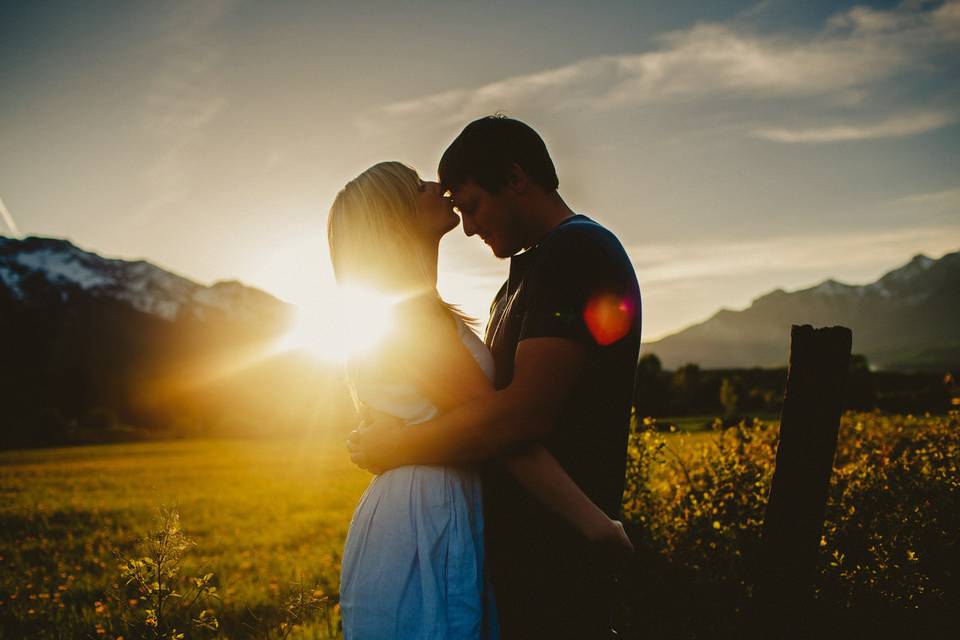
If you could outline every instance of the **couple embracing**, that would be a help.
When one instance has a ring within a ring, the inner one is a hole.
[[[610,632],[609,607],[613,565],[634,551],[619,521],[633,381],[640,340],[640,294],[632,265],[616,236],[590,218],[574,213],[559,196],[556,171],[541,137],[524,123],[498,115],[471,122],[445,151],[439,165],[439,183],[421,180],[413,170],[395,161],[376,164],[345,186],[332,204],[328,226],[331,258],[338,283],[367,286],[397,297],[390,333],[374,352],[349,360],[348,374],[356,399],[369,416],[347,443],[355,463],[376,473],[354,512],[343,553],[340,603],[346,640],[454,638],[606,638]],[[467,236],[478,235],[498,258],[510,258],[509,276],[493,302],[484,342],[471,330],[472,321],[436,291],[438,242],[460,222]]]

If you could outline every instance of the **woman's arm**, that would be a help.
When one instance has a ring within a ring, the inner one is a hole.
[[[549,509],[570,523],[589,540],[601,544],[620,556],[633,552],[633,548],[620,523],[610,518],[580,489],[550,452],[541,445],[534,443],[499,458],[524,489]],[[442,412],[463,403],[492,396],[494,388],[463,343],[454,324],[447,317],[430,315],[426,327],[421,320],[420,326],[430,338],[428,348],[405,349],[402,358],[409,365],[406,369],[418,386]]]

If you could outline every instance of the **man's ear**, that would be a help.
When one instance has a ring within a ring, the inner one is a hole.
[[[530,186],[529,178],[524,169],[517,164],[513,163],[510,170],[510,174],[507,185],[512,191],[518,195],[522,195],[526,194]]]

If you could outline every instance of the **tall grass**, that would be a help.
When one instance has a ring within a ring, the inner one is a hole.
[[[814,588],[813,618],[818,619],[820,637],[886,637],[923,630],[931,637],[941,637],[955,627],[953,608],[960,595],[960,413],[943,416],[847,414],[842,419]],[[657,433],[651,419],[638,422],[631,436],[625,515],[642,546],[626,597],[633,602],[632,631],[643,637],[737,637],[748,606],[763,516],[773,471],[778,435],[776,424],[761,421],[694,435]]]
[[[340,441],[304,445],[291,441],[236,441],[179,441],[3,453],[0,459],[0,637],[21,638],[100,637],[131,636],[121,621],[122,603],[115,594],[125,580],[115,550],[135,559],[147,555],[137,549],[146,534],[163,530],[157,523],[157,509],[161,504],[176,508],[182,520],[182,533],[193,542],[183,559],[182,576],[199,578],[209,573],[220,600],[214,603],[220,623],[219,633],[227,637],[256,637],[263,628],[290,622],[289,599],[303,587],[331,601],[308,620],[292,622],[299,637],[336,637],[340,553],[352,511],[370,476],[351,466]]]
[[[211,440],[144,443],[0,453],[0,638],[126,637],[259,637],[338,638],[338,588],[341,550],[352,511],[370,476],[350,465],[341,441],[315,443]],[[845,415],[842,422],[814,593],[822,637],[878,637],[915,632],[941,638],[955,626],[951,605],[960,601],[960,413],[946,416]],[[624,513],[640,548],[635,563],[625,576],[619,599],[622,636],[669,638],[738,637],[751,594],[753,564],[777,445],[777,424],[763,421],[695,434],[657,432],[649,419],[637,421],[632,432]],[[135,577],[145,557],[159,565],[153,545],[165,531],[179,552],[166,583]],[[198,590],[202,592],[192,604],[164,622],[157,598],[164,595],[175,610]],[[157,520],[158,505],[174,506],[181,521]]]

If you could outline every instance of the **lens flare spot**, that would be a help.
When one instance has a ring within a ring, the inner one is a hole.
[[[603,346],[609,345],[619,340],[630,332],[636,313],[636,305],[630,298],[610,293],[603,293],[592,296],[584,310],[584,320],[590,332],[597,343]]]

